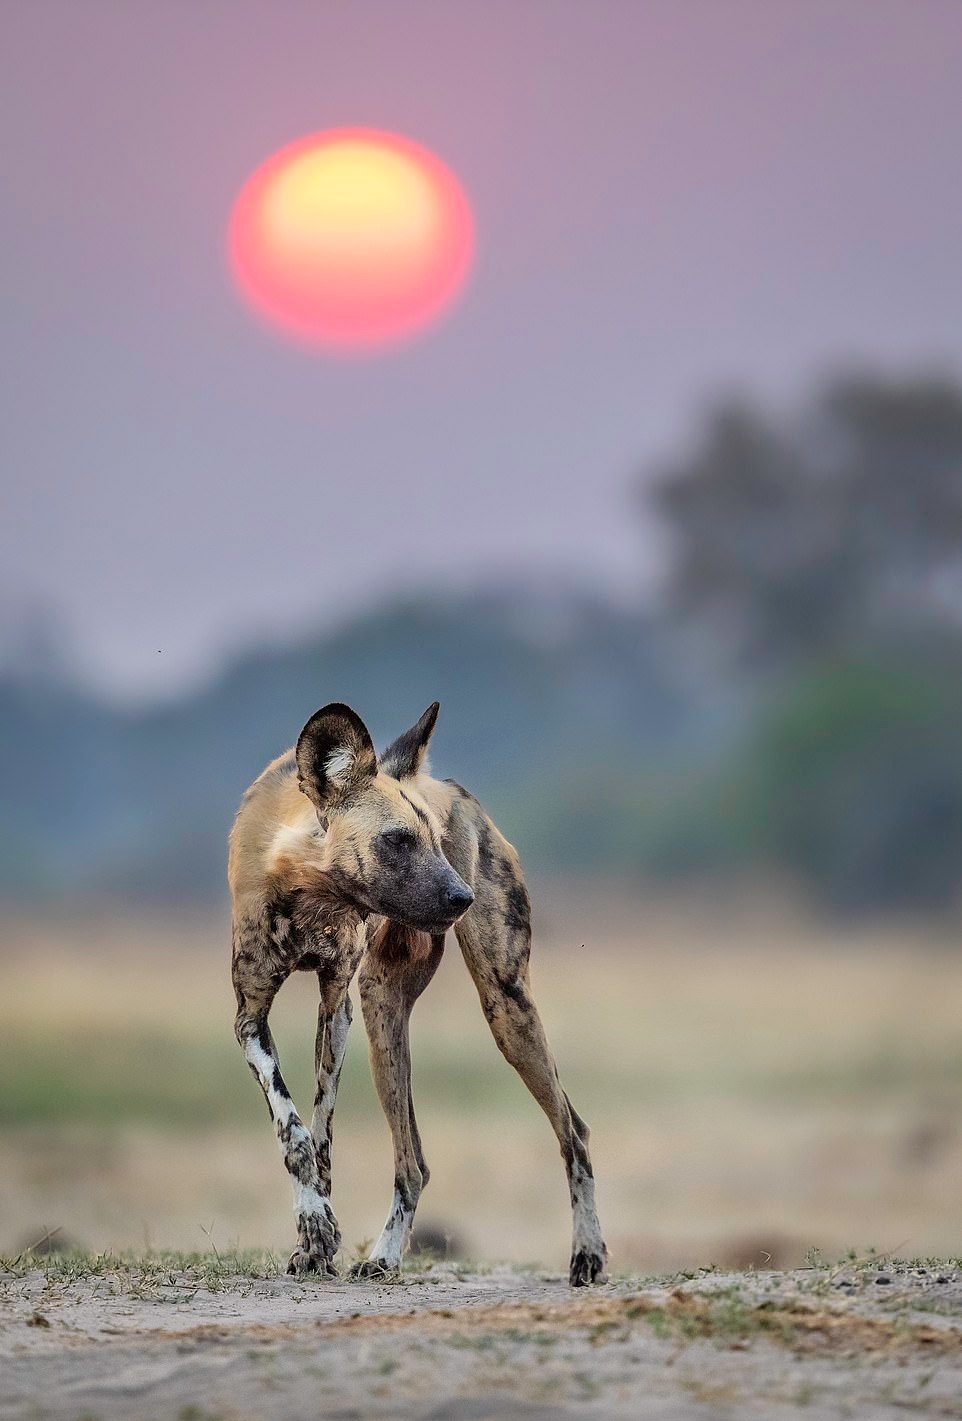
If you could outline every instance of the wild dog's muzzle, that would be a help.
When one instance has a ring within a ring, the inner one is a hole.
[[[424,917],[420,925],[425,931],[442,932],[453,926],[464,914],[474,901],[474,891],[453,869],[449,867],[437,887],[433,902],[422,899],[421,907]]]

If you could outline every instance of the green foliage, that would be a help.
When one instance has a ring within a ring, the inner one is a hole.
[[[928,669],[914,674],[908,661],[894,667],[849,662],[806,677],[763,716],[749,751],[745,752],[740,792],[743,819],[753,823],[756,854],[770,862],[790,865],[832,906],[845,909],[892,905],[929,908],[950,904],[957,895],[962,854],[962,741],[959,736],[962,696],[953,678]]]

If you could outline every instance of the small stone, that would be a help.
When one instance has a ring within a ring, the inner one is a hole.
[[[875,1280],[877,1284],[884,1285],[889,1285],[892,1281],[891,1276],[884,1274],[879,1274]]]
[[[941,1274],[936,1278],[936,1284],[947,1284],[951,1281],[949,1277],[945,1275]]]

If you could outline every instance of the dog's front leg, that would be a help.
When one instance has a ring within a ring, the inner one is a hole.
[[[329,1197],[331,1192],[333,1121],[339,1081],[346,1051],[348,1035],[352,1019],[352,1005],[348,988],[363,947],[363,941],[358,950],[346,960],[342,977],[332,984],[319,975],[320,993],[315,1051],[316,1088],[311,1130],[323,1194]]]
[[[386,1223],[368,1258],[356,1265],[351,1274],[356,1277],[384,1278],[397,1276],[409,1241],[418,1199],[429,1177],[411,1101],[411,1067],[409,1037],[409,1018],[414,1002],[434,975],[443,953],[443,938],[435,938],[429,957],[416,963],[396,965],[369,956],[362,965],[359,982],[362,1007],[369,1040],[371,1064],[375,1085],[391,1130],[394,1149],[395,1176],[393,1201]]]
[[[311,1134],[299,1117],[281,1073],[277,1051],[267,1020],[270,1006],[279,984],[246,981],[235,972],[235,986],[238,1002],[235,1032],[247,1060],[264,1093],[293,1189],[294,1211],[298,1233],[298,1243],[288,1265],[288,1273],[314,1272],[336,1275],[333,1259],[340,1245],[340,1232],[319,1169]]]
[[[335,970],[318,970],[318,980],[320,995],[315,1046],[316,1087],[311,1129],[322,1192],[329,1199],[331,1192],[333,1120],[339,1082],[352,1018],[352,1007],[349,988],[366,945],[366,930],[361,922],[350,922],[340,936]]]

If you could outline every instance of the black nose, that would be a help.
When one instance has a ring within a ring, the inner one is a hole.
[[[450,910],[459,914],[464,912],[474,901],[474,893],[466,884],[461,883],[456,886],[451,886],[444,891],[443,898],[445,905]]]

